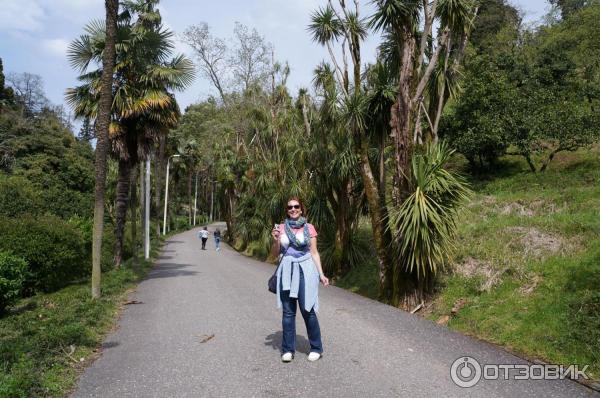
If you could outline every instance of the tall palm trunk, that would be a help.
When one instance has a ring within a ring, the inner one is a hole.
[[[389,234],[385,225],[384,212],[381,204],[381,200],[377,182],[373,174],[368,155],[369,147],[368,138],[362,133],[359,145],[360,170],[369,207],[369,213],[371,221],[376,252],[378,261],[379,287],[378,298],[382,301],[388,301],[392,296],[392,288],[393,284],[391,258],[389,254],[389,250],[391,241]]]
[[[402,49],[402,59],[396,103],[392,106],[390,124],[395,145],[396,183],[394,186],[395,190],[393,197],[396,206],[400,205],[408,193],[408,177],[410,174],[409,166],[410,160],[411,127],[414,119],[411,97],[412,87],[414,78],[413,74],[414,70],[414,55],[416,40],[408,28],[404,28],[400,36],[404,38]]]
[[[116,216],[115,231],[114,264],[116,268],[120,267],[123,257],[123,249],[124,233],[128,201],[131,169],[131,163],[127,160],[120,159],[118,163],[118,177],[117,182],[115,210]]]
[[[101,278],[101,257],[104,222],[105,189],[107,165],[108,141],[108,129],[110,121],[112,98],[112,91],[113,73],[115,62],[115,49],[118,7],[118,0],[105,0],[106,20],[106,37],[102,63],[103,67],[98,114],[96,122],[96,136],[97,140],[95,154],[95,196],[92,250],[92,282],[91,293],[93,298],[99,298],[101,294],[100,282]]]
[[[411,132],[415,121],[415,109],[419,104],[413,104],[411,96],[414,89],[414,56],[416,44],[416,39],[408,27],[402,27],[397,34],[402,38],[401,57],[401,64],[396,101],[391,108],[390,125],[394,139],[395,171],[395,178],[392,195],[394,206],[400,206],[409,194],[410,159],[412,136]],[[391,301],[393,305],[409,309],[422,300],[423,293],[423,285],[419,283],[416,272],[409,272],[406,268],[404,262],[401,258],[395,260],[393,270]],[[396,238],[401,240],[401,236]]]
[[[337,205],[335,209],[336,231],[335,235],[333,260],[334,270],[337,276],[341,276],[348,272],[349,268],[349,259],[348,259],[350,240],[351,218],[352,219],[350,198],[348,191],[350,182],[348,181],[342,184],[342,188],[337,193]]]

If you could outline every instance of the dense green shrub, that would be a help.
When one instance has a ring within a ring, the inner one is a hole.
[[[27,264],[23,259],[13,255],[9,252],[4,251],[0,251],[0,314],[2,314],[7,307],[15,302],[20,297],[22,288],[27,275]]]
[[[84,265],[91,267],[93,228],[93,219],[79,216],[73,216],[68,221],[68,223],[78,229],[83,239],[86,256],[82,261]],[[103,232],[103,238],[101,260],[101,264],[103,272],[114,268],[113,256],[114,236],[112,225],[106,223]]]
[[[92,212],[94,179],[93,150],[88,143],[77,141],[58,116],[49,112],[38,115],[34,118],[24,118],[19,111],[7,111],[0,114],[0,169],[13,175],[2,182],[0,179],[0,213],[12,216],[15,212],[35,214],[54,214],[66,219],[74,215],[86,216]],[[7,202],[4,197],[11,199]]]
[[[36,290],[43,291],[51,291],[59,288],[78,278],[85,276],[88,272],[89,268],[85,262],[86,254],[84,238],[78,228],[54,216],[46,216],[40,217],[24,216],[19,219],[0,217],[0,250],[8,250],[27,261],[30,273],[25,285],[26,293],[31,293]]]
[[[171,222],[172,230],[173,231],[185,230],[185,229],[189,228],[189,217],[187,216],[183,216],[177,215],[179,216],[175,216]]]
[[[11,217],[18,216],[25,213],[34,214],[38,214],[42,213],[42,200],[39,193],[29,181],[21,177],[8,177],[0,174],[0,215]]]

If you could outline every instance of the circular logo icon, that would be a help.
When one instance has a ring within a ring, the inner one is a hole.
[[[482,370],[480,365],[477,360],[468,356],[458,358],[454,361],[451,367],[450,374],[452,379],[455,384],[461,387],[466,388],[472,387],[478,383],[482,375]]]

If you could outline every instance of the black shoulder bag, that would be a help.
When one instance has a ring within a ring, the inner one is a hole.
[[[268,281],[268,290],[272,293],[276,294],[277,292],[277,273],[283,259],[285,255],[289,249],[289,244],[288,247],[284,253],[280,258],[279,263],[275,271]]]

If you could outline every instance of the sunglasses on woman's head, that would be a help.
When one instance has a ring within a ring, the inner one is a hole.
[[[288,205],[287,208],[287,210],[295,209],[299,209],[301,208],[300,205]]]

